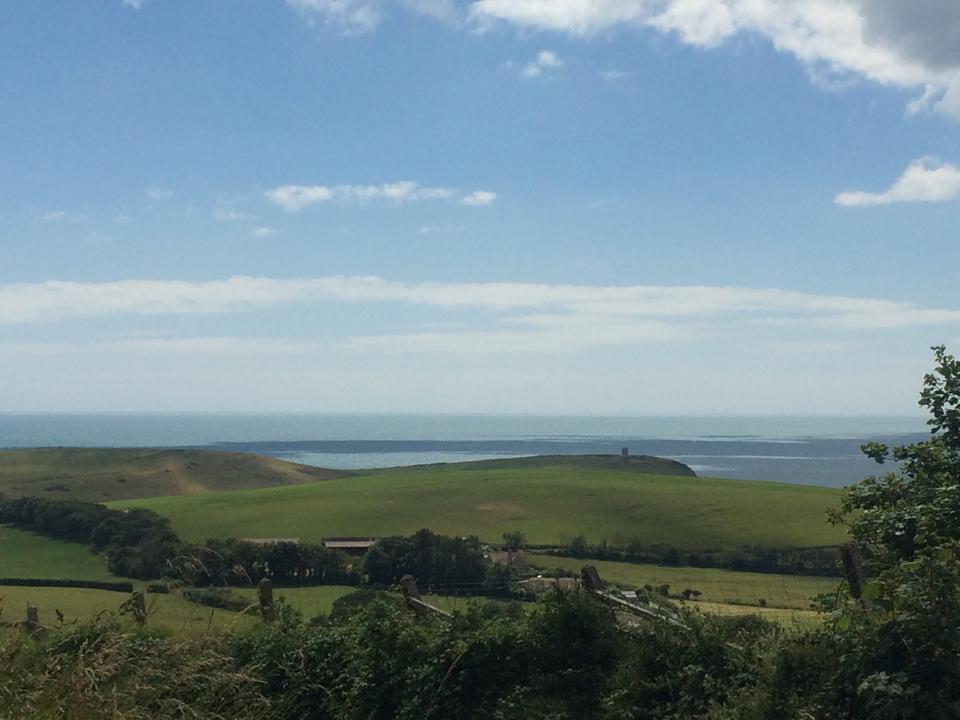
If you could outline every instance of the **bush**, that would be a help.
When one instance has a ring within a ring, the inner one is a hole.
[[[257,604],[242,597],[227,588],[218,587],[202,588],[186,588],[181,592],[185,600],[210,607],[228,610],[236,612],[241,612],[249,609],[254,613]]]

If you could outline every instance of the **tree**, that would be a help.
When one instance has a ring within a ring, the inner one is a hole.
[[[845,707],[844,717],[943,719],[960,717],[960,363],[940,346],[933,348],[937,367],[925,377],[919,403],[930,411],[931,437],[925,441],[891,449],[880,443],[868,443],[862,450],[882,465],[891,457],[901,464],[897,471],[869,478],[848,490],[832,521],[845,524],[862,553],[869,578],[861,599],[848,598],[837,611],[833,639],[837,646],[837,663],[827,707]]]
[[[526,539],[525,534],[521,531],[517,530],[511,532],[503,533],[502,537],[507,551],[516,552],[526,547]]]

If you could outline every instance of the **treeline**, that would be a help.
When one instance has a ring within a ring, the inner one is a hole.
[[[55,538],[88,545],[93,552],[106,556],[109,571],[114,575],[145,580],[172,579],[196,586],[253,584],[266,577],[279,585],[354,584],[360,579],[349,558],[318,545],[283,543],[260,545],[234,540],[210,540],[200,545],[184,543],[173,530],[166,518],[146,509],[115,510],[94,503],[26,497],[13,500],[0,500],[0,522]]]
[[[204,545],[185,546],[182,553],[172,564],[172,575],[196,587],[219,586],[253,586],[265,577],[282,586],[315,585],[354,585],[360,581],[360,574],[354,566],[355,560],[315,544],[284,542],[257,544],[234,539],[222,540],[208,540]]]
[[[477,537],[455,538],[438,535],[424,529],[412,536],[384,538],[359,560],[316,544],[283,542],[260,544],[234,539],[211,539],[202,544],[183,543],[164,517],[146,509],[116,510],[93,503],[35,498],[22,498],[14,500],[0,500],[0,522],[66,541],[82,543],[106,557],[109,571],[115,575],[146,580],[171,579],[196,587],[225,586],[251,586],[266,578],[281,586],[334,585],[357,585],[364,582],[376,586],[394,585],[403,575],[412,574],[425,590],[440,586],[446,589],[461,588],[464,594],[505,594],[508,580],[500,570],[490,571]]]
[[[166,518],[146,509],[115,510],[93,503],[26,497],[13,500],[0,500],[0,522],[36,532],[50,537],[89,545],[93,551],[104,554],[111,573],[119,576],[148,580],[160,577],[181,548],[182,544]]]
[[[92,589],[104,590],[129,594],[134,591],[133,584],[126,581],[108,581],[38,578],[0,578],[0,587],[46,587]]]
[[[589,544],[583,535],[578,535],[565,541],[562,548],[550,547],[537,550],[543,553],[577,558],[675,566],[725,569],[765,573],[803,575],[836,576],[840,574],[838,563],[838,547],[827,547],[781,549],[756,546],[746,546],[733,549],[692,550],[663,543],[645,543],[638,539],[632,539],[623,545],[611,545],[604,540],[597,544]]]

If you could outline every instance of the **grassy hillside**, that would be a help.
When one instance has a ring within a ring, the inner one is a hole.
[[[67,579],[86,580],[118,580],[107,571],[105,558],[91,553],[85,545],[52,539],[6,526],[0,525],[0,577],[17,578]]]
[[[407,470],[431,469],[474,470],[493,470],[500,469],[509,470],[536,469],[560,465],[585,471],[608,470],[621,472],[670,476],[696,477],[696,473],[688,466],[680,462],[670,459],[644,455],[631,455],[625,460],[619,455],[585,454],[587,455],[544,455],[525,457],[413,466]],[[366,471],[365,475],[396,471],[397,467]]]
[[[39,496],[55,499],[77,499],[98,502],[115,500],[291,485],[345,476],[345,473],[296,464],[269,457],[240,453],[204,450],[148,449],[44,448],[0,451],[0,494],[6,497]]]
[[[451,535],[475,534],[485,540],[499,540],[504,532],[521,529],[531,543],[556,543],[580,533],[593,543],[605,538],[616,543],[637,536],[645,542],[664,542],[688,548],[729,547],[751,544],[778,547],[793,547],[832,544],[842,540],[842,532],[825,522],[825,510],[838,502],[839,490],[818,487],[707,478],[646,475],[603,466],[602,462],[558,457],[538,462],[523,460],[405,468],[299,486],[161,498],[115,503],[115,507],[143,506],[170,517],[176,530],[187,540],[201,540],[211,537],[298,537],[303,541],[317,541],[325,536],[410,534],[423,527]]]

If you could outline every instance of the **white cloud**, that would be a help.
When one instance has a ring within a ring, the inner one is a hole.
[[[464,226],[427,225],[419,227],[419,233],[424,235],[437,234],[451,234],[463,232]]]
[[[602,79],[608,82],[615,82],[630,76],[630,72],[617,69],[610,69],[608,70],[600,71],[598,74]]]
[[[527,30],[552,31],[587,37],[619,28],[650,29],[676,36],[680,41],[697,47],[712,48],[741,33],[764,37],[778,50],[792,55],[805,65],[816,84],[831,88],[844,87],[854,77],[918,93],[906,111],[936,110],[960,119],[960,5],[954,0],[763,0],[475,0],[465,12],[465,19],[481,31],[502,22]],[[340,27],[348,32],[365,32],[375,29],[392,7],[458,24],[460,13],[454,0],[287,0],[287,4],[309,17]],[[535,60],[523,66],[521,72],[532,78],[542,74],[546,68]]]
[[[713,0],[674,0],[660,13],[652,17],[647,21],[649,25],[663,32],[677,32],[685,43],[706,47],[715,47],[737,30],[732,10],[727,4]]]
[[[333,199],[333,193],[330,187],[323,186],[288,185],[275,188],[265,193],[266,198],[273,203],[291,211],[298,210],[318,202],[325,202]]]
[[[317,19],[326,24],[336,26],[348,34],[365,33],[374,30],[387,16],[392,8],[397,8],[447,23],[456,23],[460,17],[454,0],[288,0],[286,4],[312,20]]]
[[[372,31],[379,25],[383,18],[383,3],[378,0],[287,0],[287,4],[310,18],[318,18],[326,23],[338,26],[347,32],[360,33]]]
[[[214,210],[214,218],[220,222],[232,222],[257,220],[256,216],[250,213],[238,210],[230,205],[219,205]]]
[[[529,62],[522,68],[521,73],[523,77],[532,78],[541,76],[546,71],[556,70],[562,67],[564,64],[554,52],[547,50],[541,50],[533,60]]]
[[[496,21],[506,21],[519,26],[532,29],[562,31],[580,35],[591,35],[620,24],[638,24],[650,16],[652,6],[658,4],[652,0],[478,0],[471,6],[470,17],[483,28]]]
[[[960,199],[960,168],[928,157],[919,159],[910,164],[900,178],[884,192],[876,193],[856,191],[839,193],[835,198],[836,203],[843,206],[867,206],[911,202],[942,202]]]
[[[471,206],[485,206],[494,202],[498,197],[497,193],[490,191],[477,190],[470,193],[462,198],[461,202],[466,205]]]
[[[146,195],[150,200],[157,201],[168,199],[173,196],[173,192],[169,189],[157,187],[153,187],[146,190]]]
[[[782,290],[715,286],[604,286],[519,283],[416,283],[388,281],[378,277],[331,277],[288,279],[238,276],[226,280],[202,281],[131,280],[101,283],[87,283],[55,281],[0,285],[0,324],[28,323],[121,315],[175,315],[220,313],[327,302],[354,303],[395,303],[444,309],[475,309],[489,312],[500,321],[527,325],[624,323],[661,320],[671,322],[716,321],[739,324],[788,323],[848,328],[900,327],[960,323],[960,309],[924,308],[911,303],[881,299],[809,294]]]
[[[928,0],[922,3],[899,0],[477,0],[468,12],[473,22],[483,29],[501,21],[526,29],[563,32],[584,37],[621,27],[650,28],[676,35],[682,42],[701,47],[713,47],[741,32],[765,36],[777,50],[794,55],[822,82],[852,74],[888,86],[916,90],[921,96],[909,105],[909,110],[936,109],[960,118],[960,5],[953,0]]]
[[[47,212],[38,218],[41,222],[50,223],[75,224],[85,222],[88,218],[84,214],[63,210]]]
[[[132,8],[136,10],[140,10],[143,6],[145,4],[145,0],[122,0],[122,4],[124,7],[128,7]]]
[[[251,235],[260,239],[264,239],[275,235],[278,233],[274,228],[263,226],[255,228],[251,231]]]
[[[413,181],[401,181],[376,185],[338,185],[334,186],[316,185],[288,185],[275,188],[266,192],[265,197],[271,202],[289,211],[297,211],[314,204],[333,201],[340,202],[369,202],[380,201],[402,204],[416,202],[454,199],[460,194],[454,188],[438,187],[427,187]],[[462,202],[469,205],[485,205],[491,203],[496,197],[496,193],[488,191],[475,191],[461,197]]]

